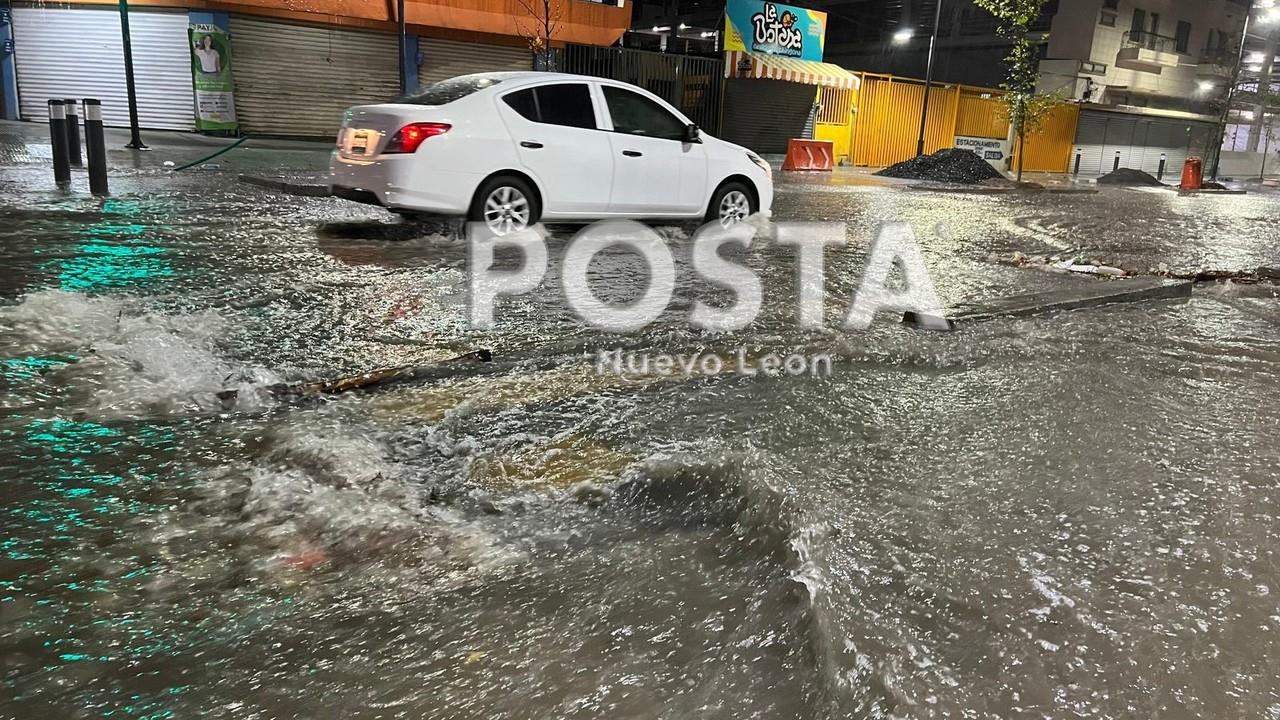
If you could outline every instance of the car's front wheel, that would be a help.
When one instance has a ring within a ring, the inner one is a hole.
[[[723,227],[730,227],[744,221],[748,217],[758,211],[758,202],[750,189],[743,182],[731,181],[721,185],[713,195],[706,214],[706,222],[717,222]]]
[[[499,176],[487,180],[477,192],[467,219],[476,222],[483,222],[494,234],[503,235],[523,230],[535,224],[541,215],[537,196],[527,182],[516,176]]]

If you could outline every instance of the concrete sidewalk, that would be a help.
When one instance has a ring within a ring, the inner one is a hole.
[[[224,138],[177,131],[142,131],[142,140],[149,148],[146,152],[124,148],[130,140],[130,131],[124,128],[107,128],[104,133],[108,154],[109,169],[161,169],[178,167],[208,156],[237,142],[238,138]],[[332,141],[314,141],[271,138],[250,138],[238,147],[216,158],[209,160],[210,168],[248,172],[268,172],[310,174],[327,170]],[[48,125],[44,123],[13,121],[0,121],[0,165],[49,165],[52,157]]]

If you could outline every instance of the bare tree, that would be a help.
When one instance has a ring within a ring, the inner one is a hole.
[[[525,38],[536,60],[535,67],[547,71],[555,71],[556,58],[552,44],[553,39],[560,29],[563,12],[562,6],[558,0],[514,0],[523,14],[517,16],[515,20],[520,35]]]

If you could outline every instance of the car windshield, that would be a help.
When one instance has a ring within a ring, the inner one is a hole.
[[[399,97],[394,102],[399,103],[438,106],[451,103],[485,88],[493,86],[503,81],[504,76],[500,74],[477,74],[452,78],[432,84],[416,92]]]

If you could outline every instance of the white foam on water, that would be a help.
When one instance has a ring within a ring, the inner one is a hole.
[[[418,481],[407,468],[386,460],[386,449],[378,439],[328,417],[291,424],[277,433],[264,462],[247,468],[248,491],[241,513],[245,529],[281,548],[284,553],[296,552],[298,547],[313,548],[335,558],[389,560],[392,556],[439,573],[496,570],[516,560],[517,553],[499,544],[491,535],[450,510],[428,504],[430,487]]]
[[[219,355],[216,342],[228,332],[229,322],[213,309],[189,314],[150,313],[141,301],[129,298],[88,296],[57,290],[46,290],[26,295],[19,304],[0,308],[0,323],[9,356],[75,355],[79,360],[49,374],[47,380],[64,386],[73,392],[59,408],[102,416],[131,416],[225,409],[213,394],[230,387],[238,390],[236,409],[255,409],[271,401],[263,388],[281,379],[267,369],[229,362]]]

